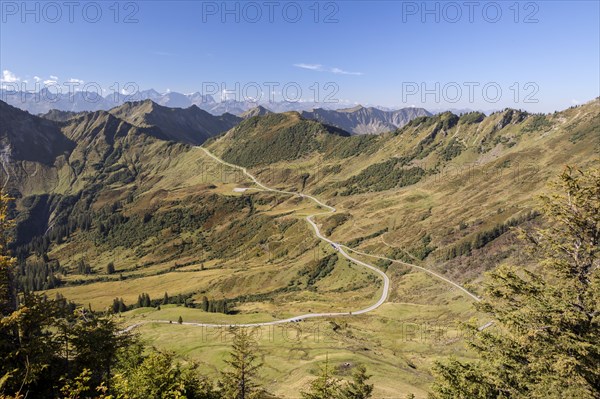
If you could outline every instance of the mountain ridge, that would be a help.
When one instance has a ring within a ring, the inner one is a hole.
[[[224,114],[218,117],[211,114],[194,105],[187,108],[171,108],[160,105],[149,99],[143,101],[127,102],[118,107],[111,109],[110,113],[137,126],[143,127],[154,126],[162,130],[165,136],[171,140],[192,145],[199,145],[209,138],[224,132],[236,125],[241,119],[230,114]]]
[[[405,108],[394,111],[385,111],[372,107],[364,107],[360,105],[354,107],[341,109],[333,111],[320,108],[309,111],[304,111],[300,114],[306,118],[315,120],[339,127],[354,134],[379,134],[384,132],[391,131],[404,126],[411,120],[417,117],[424,116],[431,116],[432,114],[422,108]]]
[[[33,115],[0,101],[0,141],[2,145],[2,153],[4,158],[26,161],[38,161],[45,164],[52,164],[57,157],[73,149],[76,144],[65,136],[56,124],[46,119]]]

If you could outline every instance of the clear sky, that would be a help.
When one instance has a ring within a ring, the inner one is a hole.
[[[287,98],[297,98],[296,89],[302,90],[301,99],[322,101],[337,100],[368,105],[444,108],[500,109],[507,106],[549,112],[587,101],[600,95],[600,9],[598,1],[522,1],[472,2],[340,1],[334,2],[296,1],[216,2],[186,1],[88,2],[74,2],[72,7],[61,1],[52,3],[2,0],[1,5],[0,62],[3,83],[25,83],[31,89],[34,82],[80,80],[86,83],[96,82],[106,90],[122,90],[126,82],[134,82],[141,89],[171,90],[185,93],[200,91],[214,93],[224,88],[230,90],[229,98],[256,97],[260,87],[263,101],[271,91],[278,97],[285,85]]]

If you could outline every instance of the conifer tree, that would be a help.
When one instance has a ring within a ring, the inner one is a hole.
[[[258,398],[262,390],[257,382],[258,373],[263,364],[259,362],[259,357],[257,344],[249,330],[242,328],[237,329],[231,329],[233,336],[232,348],[227,361],[228,368],[221,373],[221,378],[219,385],[223,399],[253,399]]]
[[[433,368],[437,378],[433,388],[433,398],[523,398],[581,398],[600,398],[600,171],[596,169],[585,172],[568,168],[554,185],[554,193],[542,197],[541,206],[547,227],[521,233],[538,262],[535,271],[514,267],[501,267],[490,274],[485,287],[484,299],[476,306],[479,310],[488,313],[495,322],[497,328],[481,329],[473,323],[467,326],[471,334],[469,342],[482,359],[478,362],[464,363],[454,359],[445,363],[439,363]]]
[[[113,301],[112,308],[111,306],[112,313],[118,313],[119,311],[120,306],[120,302],[119,298],[115,298]]]
[[[106,270],[107,274],[111,274],[115,273],[115,267],[113,262],[109,262],[107,265]]]
[[[341,393],[339,380],[333,377],[329,365],[328,356],[324,365],[321,369],[320,375],[314,380],[310,384],[309,390],[305,392],[301,392],[303,399],[337,399]]]
[[[120,298],[119,305],[119,312],[124,312],[128,309],[127,308],[123,300],[123,298]]]
[[[371,398],[374,386],[372,384],[368,384],[368,380],[370,379],[370,375],[367,374],[366,367],[363,365],[358,365],[355,369],[353,373],[353,379],[347,385],[342,388],[341,394],[341,398],[346,399],[366,399]]]

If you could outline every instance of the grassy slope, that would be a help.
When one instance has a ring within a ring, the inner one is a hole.
[[[496,113],[479,122],[470,115],[459,118],[449,114],[416,120],[398,131],[375,138],[367,146],[368,151],[361,151],[352,156],[341,156],[339,148],[347,145],[344,138],[339,138],[324,150],[292,162],[287,161],[255,166],[252,171],[263,181],[277,187],[300,190],[301,182],[305,182],[304,190],[325,198],[343,213],[351,216],[333,231],[332,238],[342,242],[368,236],[387,228],[389,232],[361,242],[361,246],[379,254],[405,252],[418,255],[424,235],[431,234],[431,247],[438,247],[423,263],[439,270],[448,271],[450,276],[466,283],[478,278],[483,270],[493,267],[509,255],[505,243],[498,248],[485,247],[499,257],[485,253],[477,254],[474,260],[462,258],[448,263],[442,260],[445,252],[451,247],[512,218],[521,216],[534,209],[535,199],[550,179],[558,174],[566,164],[587,167],[598,160],[597,127],[600,121],[598,100],[581,106],[546,116],[530,115],[512,110]],[[361,184],[380,181],[388,177],[390,172],[385,168],[380,176],[375,172],[369,180],[363,178],[373,165],[382,164],[392,159],[400,159],[392,170],[422,168],[425,174],[418,183],[402,187],[393,187],[380,191],[380,187]],[[234,144],[226,134],[211,147],[218,152]],[[344,195],[350,185],[358,185],[361,189],[358,194]]]
[[[365,364],[373,375],[373,381],[376,385],[374,398],[397,398],[413,391],[419,398],[425,398],[428,385],[431,381],[428,370],[434,360],[451,355],[467,358],[471,356],[464,348],[457,325],[474,315],[464,297],[435,280],[421,274],[391,267],[389,272],[393,280],[393,291],[389,302],[373,313],[353,318],[338,318],[334,320],[309,321],[291,325],[257,328],[256,332],[265,364],[262,381],[272,392],[286,398],[300,398],[299,391],[305,388],[327,356],[339,378],[347,378],[349,372],[344,365]],[[231,341],[225,329],[203,328],[176,324],[179,315],[186,321],[226,323],[239,323],[271,320],[272,314],[253,307],[245,309],[248,313],[231,316],[208,314],[198,310],[170,305],[158,311],[151,309],[140,309],[122,314],[124,324],[145,320],[160,319],[173,320],[173,325],[150,323],[139,328],[140,333],[154,345],[174,351],[183,356],[200,362],[204,372],[216,376],[223,363]]]

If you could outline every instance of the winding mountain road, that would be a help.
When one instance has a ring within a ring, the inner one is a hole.
[[[397,260],[365,253],[335,242],[323,236],[318,226],[313,219],[316,216],[328,214],[336,212],[336,208],[326,204],[311,195],[295,192],[275,189],[264,185],[244,167],[229,163],[219,158],[203,147],[199,146],[209,157],[226,166],[240,170],[252,180],[262,190],[310,199],[329,211],[308,215],[306,219],[318,238],[332,245],[334,249],[351,262],[364,267],[378,274],[384,282],[381,296],[376,303],[366,308],[358,310],[343,312],[321,313],[310,313],[289,318],[265,322],[238,324],[225,324],[184,322],[180,323],[184,325],[203,327],[250,327],[269,326],[302,321],[307,319],[358,315],[370,312],[381,306],[387,299],[390,286],[390,278],[377,267],[359,260],[349,255],[347,250],[361,255],[389,261],[411,267],[427,273],[436,278],[457,288],[476,301],[481,301],[478,297],[460,285],[426,268]],[[172,324],[174,321],[164,320],[147,320],[127,327],[124,331],[129,331],[145,323],[163,323]]]

